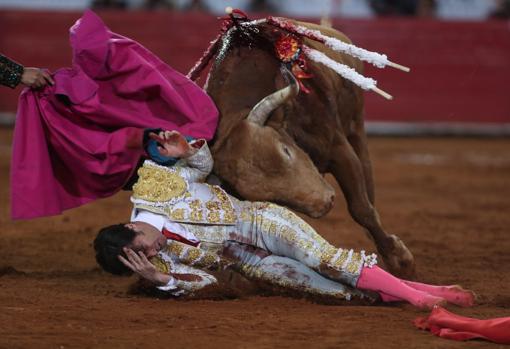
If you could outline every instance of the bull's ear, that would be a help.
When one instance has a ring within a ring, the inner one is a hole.
[[[249,114],[247,120],[260,126],[264,125],[272,111],[279,107],[289,99],[295,97],[299,92],[299,86],[295,77],[284,65],[281,69],[283,75],[289,81],[289,85],[277,91],[266,97],[256,104]]]

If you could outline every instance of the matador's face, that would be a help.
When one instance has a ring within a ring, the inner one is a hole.
[[[135,251],[135,252],[142,251],[146,256],[148,258],[154,257],[162,248],[166,246],[167,238],[157,229],[151,225],[143,222],[134,222],[126,224],[126,227],[136,232],[137,234],[132,243],[128,247]]]

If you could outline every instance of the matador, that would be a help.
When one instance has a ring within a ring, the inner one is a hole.
[[[105,270],[115,274],[137,273],[160,289],[177,295],[191,293],[217,281],[206,269],[221,264],[221,260],[226,254],[233,258],[240,271],[250,278],[262,280],[280,286],[328,295],[335,292],[337,297],[349,298],[353,294],[369,291],[378,293],[384,301],[406,301],[420,308],[430,308],[437,304],[448,302],[465,306],[473,305],[474,294],[457,286],[435,286],[398,279],[377,266],[376,255],[333,246],[304,221],[290,210],[272,203],[241,201],[226,193],[221,187],[204,183],[214,164],[205,140],[188,141],[176,131],[167,131],[150,137],[158,141],[161,156],[176,156],[181,158],[174,166],[162,166],[148,159],[138,171],[139,178],[133,189],[131,200],[134,206],[130,223],[110,226],[102,229],[95,240],[96,259]]]

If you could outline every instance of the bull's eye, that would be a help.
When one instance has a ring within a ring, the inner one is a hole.
[[[289,150],[286,146],[283,146],[283,150],[284,152],[288,157],[290,159],[292,158],[291,154]]]

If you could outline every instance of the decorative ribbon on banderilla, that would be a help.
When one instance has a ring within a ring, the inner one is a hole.
[[[363,89],[373,91],[387,99],[393,99],[391,95],[378,88],[376,80],[365,77],[349,66],[336,61],[321,52],[303,44],[302,39],[304,37],[322,43],[329,48],[335,51],[350,55],[380,68],[389,66],[409,73],[409,68],[390,61],[386,55],[366,50],[332,37],[324,35],[318,30],[313,30],[293,23],[289,20],[282,18],[269,16],[265,19],[252,21],[248,20],[246,14],[239,10],[226,9],[229,16],[223,18],[221,33],[210,45],[202,57],[187,75],[192,81],[197,78],[213,56],[219,51],[221,56],[220,41],[229,40],[233,26],[241,29],[249,35],[259,33],[255,28],[258,24],[266,23],[282,30],[281,36],[274,44],[275,53],[277,58],[289,67],[298,80],[301,88],[305,93],[309,92],[308,88],[303,84],[302,79],[308,79],[312,77],[308,70],[307,63],[308,59],[326,66]]]

